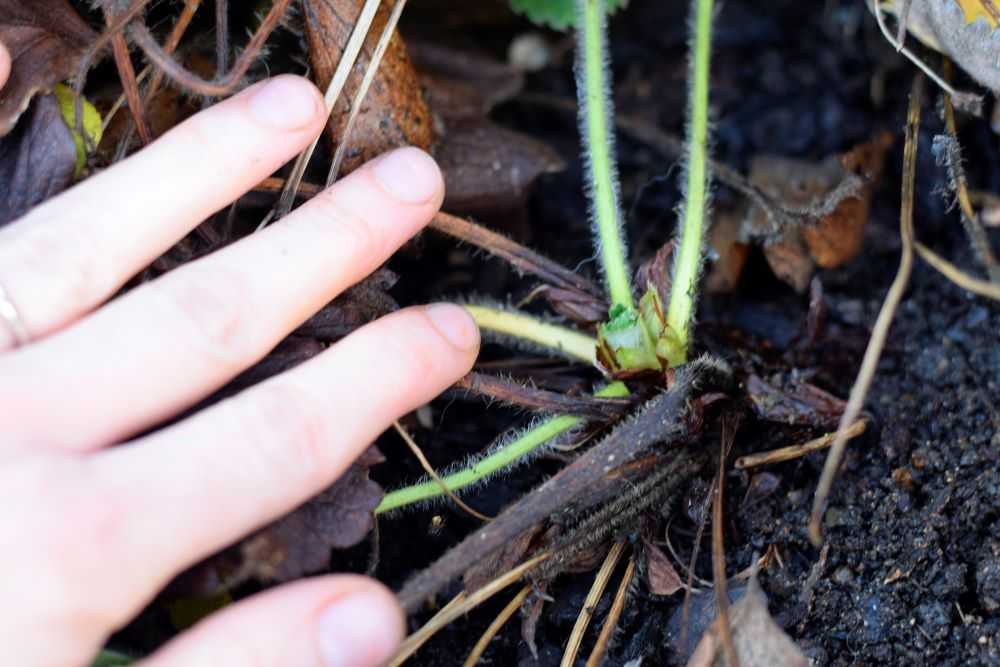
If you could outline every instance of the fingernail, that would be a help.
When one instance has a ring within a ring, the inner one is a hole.
[[[438,332],[455,347],[464,351],[475,349],[479,346],[480,336],[478,328],[470,314],[463,308],[454,304],[446,303],[428,305],[425,310],[428,317]]]
[[[401,637],[402,628],[397,612],[388,604],[386,595],[372,592],[359,592],[338,600],[320,616],[318,625],[320,653],[326,667],[371,667],[385,663],[395,652]]]
[[[253,92],[249,102],[249,108],[252,115],[259,121],[280,130],[290,131],[304,128],[312,123],[320,112],[320,103],[315,88],[306,80],[298,76],[285,75],[274,78],[266,82]]]
[[[417,204],[425,202],[436,195],[442,181],[437,165],[431,157],[419,149],[408,147],[395,150],[378,158],[374,164],[373,171],[378,182],[391,196],[405,203]]]

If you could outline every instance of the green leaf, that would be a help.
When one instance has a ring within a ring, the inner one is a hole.
[[[122,667],[133,664],[133,659],[123,654],[114,651],[106,650],[102,650],[90,667]]]
[[[510,5],[515,12],[523,15],[536,24],[543,25],[559,30],[564,30],[573,25],[575,21],[576,6],[576,0],[510,0]],[[608,14],[626,6],[629,0],[605,0],[606,10]]]
[[[82,124],[83,136],[77,131],[76,108],[76,97],[73,89],[64,84],[57,84],[53,91],[58,101],[63,119],[70,130],[76,147],[77,159],[75,176],[79,178],[85,166],[89,147],[91,151],[99,144],[102,136],[102,119],[99,113],[91,103],[85,99],[81,100],[83,120]]]

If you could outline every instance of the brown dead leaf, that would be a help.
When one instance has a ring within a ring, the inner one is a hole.
[[[828,430],[836,427],[846,406],[846,402],[813,385],[802,382],[793,382],[784,387],[779,387],[767,382],[755,374],[751,374],[746,381],[747,392],[759,418],[791,425],[806,425]]]
[[[496,105],[513,97],[521,91],[524,81],[524,74],[506,63],[471,51],[455,49],[427,42],[419,42],[410,44],[410,51],[413,61],[423,80],[430,109],[443,125],[449,125],[460,121],[481,119]]]
[[[861,250],[872,188],[882,171],[885,155],[892,142],[892,135],[884,132],[869,142],[858,146],[841,156],[830,156],[818,162],[767,155],[757,156],[751,163],[749,178],[752,183],[773,198],[792,208],[817,208],[816,223],[798,228],[774,229],[765,212],[755,205],[744,223],[742,237],[765,239],[764,253],[770,266],[777,276],[801,293],[805,292],[816,267],[831,268],[842,265],[857,256]],[[862,186],[844,189],[842,185],[857,181],[859,176]]]
[[[808,667],[809,661],[794,642],[772,619],[767,608],[767,600],[756,579],[752,577],[742,598],[729,609],[729,617],[735,649],[742,667]],[[688,662],[688,667],[724,667],[725,661],[722,652],[720,621],[718,617],[702,638]]]
[[[527,135],[497,126],[483,117],[479,123],[467,123],[448,129],[434,150],[434,155],[442,170],[446,184],[445,209],[451,212],[468,215],[482,215],[515,208],[525,202],[535,181],[541,174],[557,172],[564,168],[564,160],[546,144]]]
[[[295,331],[297,335],[306,336],[327,342],[336,341],[352,332],[361,326],[399,309],[398,303],[386,292],[398,281],[398,276],[387,268],[381,268],[363,281],[351,287],[308,320]]]
[[[646,559],[646,571],[647,585],[651,593],[662,596],[669,596],[682,589],[684,584],[669,559],[663,551],[651,541],[644,539],[643,542]]]
[[[328,564],[331,550],[351,547],[361,541],[373,527],[373,511],[384,495],[382,488],[368,477],[370,467],[385,460],[375,446],[371,446],[332,486],[288,515],[263,529],[243,542],[238,549],[244,560],[245,571],[263,581],[286,582],[324,569]]]
[[[0,183],[4,184],[0,191],[0,226],[19,218],[35,205],[64,190],[72,181],[76,165],[76,148],[71,132],[63,120],[58,102],[53,94],[36,97],[28,113],[14,131],[0,139]]]
[[[345,155],[342,172],[347,173],[387,150],[408,145],[428,150],[434,140],[434,128],[418,77],[410,61],[405,44],[397,32],[391,40],[355,122],[350,148]],[[353,0],[304,0],[303,8],[309,55],[318,85],[324,90],[329,84],[363,3]],[[327,136],[333,144],[339,143],[349,116],[352,101],[371,58],[390,11],[389,3],[384,3],[373,23],[354,68],[332,113],[327,128]]]
[[[741,239],[741,227],[745,212],[744,207],[719,209],[715,213],[713,222],[709,234],[709,243],[718,257],[712,263],[705,281],[705,288],[710,293],[723,293],[731,291],[736,287],[750,253],[750,246]]]
[[[85,51],[98,36],[80,17],[66,0],[0,0],[0,39],[11,55],[12,64],[9,79],[0,93],[0,137],[7,135],[14,127],[21,115],[27,110],[31,100],[39,92],[50,92],[55,84],[73,75]]]

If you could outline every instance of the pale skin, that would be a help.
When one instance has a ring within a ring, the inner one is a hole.
[[[148,148],[38,207],[0,231],[0,283],[20,313],[30,341],[21,347],[0,320],[0,508],[0,633],[6,665],[87,665],[114,631],[130,621],[177,573],[296,507],[334,481],[393,420],[432,399],[471,368],[479,348],[479,332],[464,309],[446,304],[408,308],[363,327],[311,361],[153,434],[139,435],[204,398],[261,357],[316,310],[376,268],[431,219],[443,200],[443,181],[432,159],[414,148],[399,149],[369,163],[270,228],[111,300],[125,282],[208,216],[226,206],[307,146],[325,122],[320,93],[303,78],[282,76],[254,86],[186,121]],[[179,636],[141,664],[150,667],[218,665],[376,666],[390,657],[404,633],[404,618],[391,593],[377,582],[354,575],[329,575],[282,586],[232,605]],[[0,47],[0,83],[11,68],[7,51]]]

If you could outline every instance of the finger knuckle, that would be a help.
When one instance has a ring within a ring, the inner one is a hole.
[[[238,430],[245,434],[261,468],[279,479],[283,485],[294,480],[308,485],[314,482],[328,479],[335,462],[334,430],[329,411],[325,410],[314,393],[291,381],[279,380],[262,384],[247,392],[237,417],[242,423]]]
[[[20,275],[19,281],[44,279],[42,272],[59,276],[59,291],[51,293],[56,298],[55,311],[62,313],[74,313],[84,304],[90,304],[96,295],[105,293],[111,287],[108,276],[100,268],[101,262],[96,260],[97,254],[89,249],[90,243],[86,236],[67,230],[67,225],[52,225],[48,219],[26,221],[30,226],[25,233],[16,235],[8,247],[9,256],[13,259],[5,265],[19,267],[13,270]]]
[[[254,349],[246,314],[249,309],[246,283],[238,274],[223,268],[200,267],[190,270],[182,269],[149,285],[165,306],[164,325],[177,328],[178,342],[191,348],[193,356],[224,369],[240,370],[253,356]]]
[[[327,190],[313,200],[312,213],[311,217],[314,223],[322,228],[325,236],[332,236],[334,241],[345,253],[349,257],[358,257],[378,263],[384,252],[384,245],[370,222],[362,215],[350,210],[337,200],[335,193]]]

